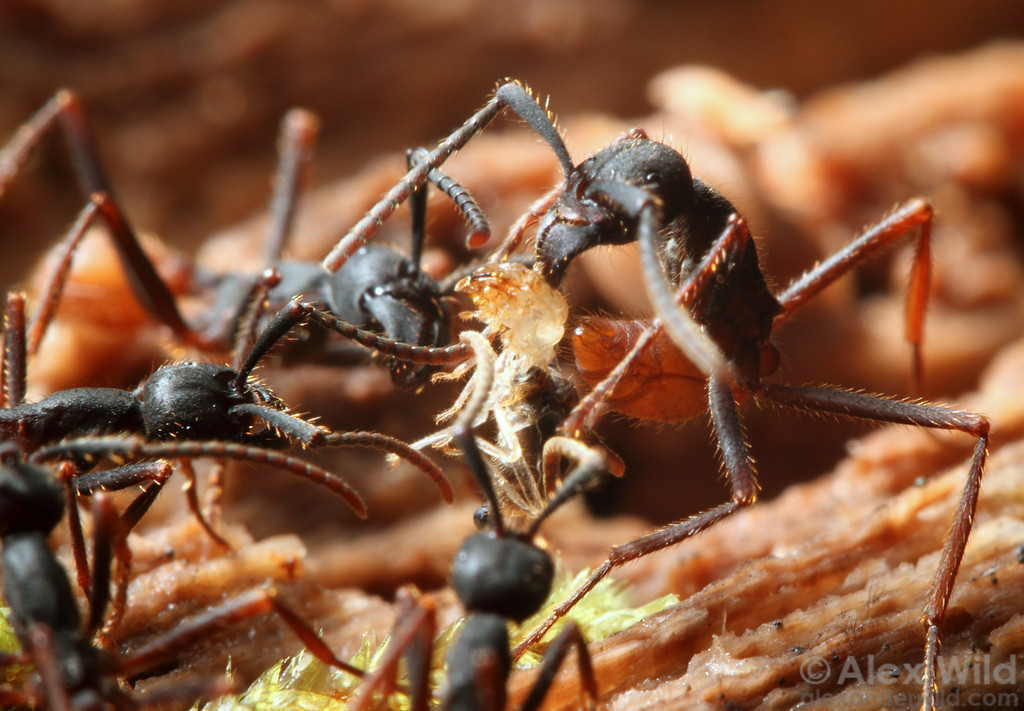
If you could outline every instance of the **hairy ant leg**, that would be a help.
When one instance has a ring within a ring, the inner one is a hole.
[[[793,281],[777,298],[783,310],[776,318],[774,326],[779,326],[791,317],[794,312],[820,291],[868,258],[919,228],[906,304],[905,328],[906,338],[911,345],[914,384],[919,392],[923,389],[923,371],[922,354],[923,330],[931,277],[930,244],[933,208],[926,200],[917,198],[899,206],[887,217],[870,227],[848,244]]]
[[[931,209],[922,199],[910,202],[877,228],[870,229],[847,248],[800,278],[776,300],[759,281],[749,282],[751,275],[761,276],[742,220],[729,203],[705,186],[699,193],[714,198],[706,208],[724,225],[722,234],[694,269],[678,266],[680,276],[692,281],[673,297],[669,290],[671,267],[679,261],[664,256],[676,248],[674,232],[665,237],[657,199],[636,186],[603,186],[600,191],[628,215],[637,214],[637,230],[647,285],[659,319],[652,327],[664,326],[681,350],[687,342],[668,326],[681,304],[692,318],[683,322],[686,332],[704,327],[727,359],[733,380],[728,380],[701,366],[696,371],[708,381],[708,404],[732,490],[733,501],[613,549],[605,563],[544,622],[543,629],[568,610],[611,570],[622,564],[674,544],[714,524],[754,501],[757,487],[736,408],[737,395],[804,410],[837,414],[873,421],[961,431],[978,438],[962,495],[932,586],[923,618],[926,627],[925,678],[922,708],[931,711],[936,701],[935,679],[939,632],[973,520],[988,443],[989,421],[983,416],[936,405],[899,401],[826,387],[792,387],[763,381],[776,371],[779,355],[770,341],[771,329],[814,294],[864,258],[918,226],[922,228],[907,307],[908,339],[919,342],[928,282],[927,262]],[[740,299],[743,294],[761,299],[744,317]],[[679,236],[681,246],[694,238],[684,231]],[[751,333],[750,324],[761,324]],[[708,258],[721,249],[713,262]]]
[[[875,421],[960,431],[977,438],[966,481],[935,573],[922,620],[926,630],[926,639],[922,709],[933,710],[937,701],[936,671],[941,637],[940,630],[973,524],[987,452],[990,424],[986,417],[970,412],[923,403],[888,400],[882,397],[824,387],[799,387],[764,383],[757,395],[783,406],[814,412],[823,412]]]
[[[111,553],[124,543],[117,514],[102,495],[93,500],[97,509],[93,583],[89,621],[83,626],[67,575],[46,543],[47,535],[58,525],[64,511],[59,482],[45,468],[26,460],[9,442],[0,448],[0,533],[4,572],[4,596],[12,611],[11,620],[24,651],[19,659],[35,662],[39,681],[28,689],[0,689],[0,700],[26,705],[45,703],[51,708],[75,711],[104,707],[137,708],[141,702],[119,687],[117,677],[130,677],[172,656],[186,645],[209,635],[211,631],[269,612],[277,613],[318,659],[359,676],[361,672],[338,659],[312,629],[271,591],[256,590],[188,621],[125,658],[107,652],[88,638],[100,625],[109,602]],[[146,704],[195,699],[195,694],[224,694],[233,687],[222,679],[206,679],[159,691],[146,699]]]
[[[101,203],[97,209],[110,230],[113,242],[135,292],[141,303],[164,324],[168,325],[184,343],[202,344],[201,339],[187,325],[178,310],[172,294],[141,247],[138,239],[117,203],[109,179],[98,155],[83,105],[78,95],[68,89],[61,89],[30,120],[19,129],[15,136],[0,152],[0,197],[44,136],[57,125],[61,127],[65,143],[71,156],[71,163],[83,197]]]
[[[270,232],[264,246],[263,266],[268,269],[282,258],[293,225],[298,197],[311,182],[313,155],[320,125],[319,118],[311,112],[303,109],[293,109],[288,111],[282,120],[279,144],[279,158],[274,180],[274,189],[270,206],[271,222]]]
[[[0,392],[3,400],[2,405],[7,408],[14,407],[22,403],[25,397],[27,367],[25,345],[26,330],[25,311],[25,295],[20,292],[9,292],[6,300],[4,338],[4,356],[0,376],[3,386]]]
[[[339,270],[356,251],[370,240],[380,226],[412,193],[426,182],[431,171],[437,168],[494,120],[504,108],[509,108],[539,133],[551,145],[567,175],[572,168],[572,162],[558,133],[544,109],[539,106],[525,87],[517,82],[507,82],[499,87],[489,102],[411,168],[407,175],[376,204],[329,253],[323,262],[324,268],[333,273]]]

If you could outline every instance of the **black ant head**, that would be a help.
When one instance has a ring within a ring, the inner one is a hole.
[[[59,524],[64,512],[64,500],[61,489],[53,473],[40,466],[24,462],[19,455],[12,454],[13,448],[5,448],[0,454],[0,520],[0,536],[23,531],[38,531],[47,534]]]
[[[236,405],[253,402],[255,396],[249,391],[240,392],[236,385],[237,373],[228,367],[211,363],[184,362],[163,367],[154,372],[144,385],[142,392],[144,422],[149,438],[159,440],[178,438],[202,440],[234,439],[239,427],[237,420],[228,411]]]
[[[447,305],[441,298],[436,285],[425,275],[420,274],[415,277],[407,277],[373,288],[365,294],[361,304],[389,338],[398,342],[430,347],[447,345],[449,337],[449,317]],[[436,368],[418,365],[392,358],[390,365],[392,380],[397,386],[408,387],[423,383]]]
[[[493,532],[484,532],[472,536],[466,540],[455,556],[452,568],[452,584],[460,600],[468,611],[493,613],[520,623],[537,612],[549,595],[554,575],[554,564],[550,555],[530,541],[512,535],[500,536]]]
[[[665,144],[649,139],[642,131],[634,130],[584,161],[568,175],[564,189],[539,225],[536,242],[536,253],[539,269],[549,283],[556,285],[560,282],[570,262],[579,254],[597,245],[625,244],[636,240],[639,211],[636,206],[623,204],[617,197],[614,185],[625,185],[643,189],[659,200],[662,214],[669,220],[684,213],[694,199],[693,180],[687,163],[679,153]]]

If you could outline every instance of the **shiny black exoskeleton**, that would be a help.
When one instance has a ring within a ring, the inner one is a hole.
[[[328,275],[315,263],[283,259],[300,192],[308,176],[318,127],[317,117],[299,108],[289,112],[282,122],[281,148],[271,209],[270,228],[262,262],[264,268],[279,271],[283,281],[269,294],[269,310],[274,313],[296,295],[311,300],[357,328],[379,333],[397,340],[425,346],[442,346],[449,342],[449,314],[440,285],[419,269],[425,233],[426,191],[420,189],[412,202],[412,247],[410,256],[384,247],[373,247],[343,273]],[[192,267],[192,288],[209,299],[208,307],[190,323],[185,321],[168,286],[160,278],[118,202],[95,148],[81,101],[73,92],[61,89],[0,151],[0,195],[46,133],[56,126],[62,127],[78,183],[89,204],[83,212],[78,238],[95,219],[103,220],[139,301],[159,321],[168,326],[182,343],[208,350],[229,350],[242,329],[261,280],[260,272],[215,274]],[[479,243],[489,235],[486,220],[468,192],[438,170],[431,170],[427,179],[449,196],[471,225],[471,242]],[[392,374],[397,385],[421,383],[430,369],[393,361]],[[333,349],[319,330],[311,335],[311,347],[300,349],[303,359],[331,359]],[[408,152],[409,165],[417,164],[424,151],[417,149]]]

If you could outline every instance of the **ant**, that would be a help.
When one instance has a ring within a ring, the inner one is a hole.
[[[537,613],[551,592],[555,569],[551,554],[536,542],[539,527],[554,511],[610,470],[613,463],[602,449],[585,445],[577,439],[553,436],[545,444],[546,454],[553,459],[565,456],[576,462],[557,489],[522,530],[512,529],[503,519],[499,500],[472,427],[490,395],[494,370],[486,367],[476,370],[476,385],[452,427],[452,434],[484,496],[489,516],[477,522],[485,530],[469,536],[456,553],[451,568],[452,587],[467,613],[465,622],[446,654],[447,679],[442,692],[441,709],[475,711],[506,708],[506,686],[512,667],[508,622],[520,623]],[[349,708],[364,709],[374,695],[393,678],[401,653],[407,653],[411,695],[410,707],[416,711],[428,709],[427,679],[435,626],[433,603],[429,598],[410,608],[407,600],[401,602],[405,609],[395,627],[392,641],[377,670],[367,676]],[[587,646],[578,626],[570,621],[549,646],[536,681],[520,710],[538,709],[571,646],[576,647],[583,691],[591,708],[597,697],[597,687]]]
[[[288,412],[284,404],[250,375],[267,351],[286,333],[270,325],[246,353],[236,350],[236,368],[211,363],[185,362],[162,366],[134,391],[111,388],[77,388],[56,392],[37,402],[23,402],[25,370],[24,296],[14,293],[9,298],[5,337],[6,407],[0,410],[0,441],[11,441],[30,452],[63,439],[101,434],[138,433],[149,442],[223,440],[266,448],[283,448],[295,442],[307,447],[374,447],[405,459],[432,478],[447,503],[453,499],[450,484],[432,461],[400,440],[375,432],[333,432]],[[101,487],[123,488],[151,480],[161,487],[168,475],[150,467],[127,470],[121,468],[90,475],[90,484],[79,487],[84,494]],[[366,507],[356,492],[339,477],[312,467],[302,475],[341,495],[360,517],[366,516]],[[188,488],[189,505],[209,535],[222,544],[227,545],[200,512],[193,486]],[[184,473],[195,477],[187,466]]]
[[[115,677],[130,678],[162,662],[178,650],[220,628],[269,612],[275,612],[321,661],[360,676],[362,672],[337,659],[320,637],[270,590],[256,590],[191,619],[122,658],[92,640],[103,621],[110,598],[110,569],[115,551],[118,558],[128,557],[124,525],[106,494],[100,493],[93,500],[94,540],[92,585],[89,594],[89,618],[84,626],[66,573],[46,541],[63,516],[65,500],[59,480],[40,463],[49,458],[87,451],[123,454],[132,457],[228,456],[241,459],[264,459],[270,453],[279,464],[298,469],[306,465],[292,458],[233,443],[175,443],[155,445],[124,439],[107,441],[84,438],[50,450],[39,450],[26,458],[12,442],[0,443],[0,540],[2,551],[4,596],[11,609],[10,618],[23,652],[5,655],[0,664],[34,663],[37,678],[26,689],[0,688],[0,701],[6,706],[42,705],[63,711],[83,711],[102,708],[134,709],[205,696],[219,696],[234,690],[231,681],[207,678],[155,691],[142,699],[125,692]],[[125,600],[117,599],[112,617],[119,617]]]
[[[426,275],[420,267],[425,231],[426,190],[418,190],[412,201],[412,253],[408,257],[386,246],[361,250],[348,270],[338,274],[325,274],[316,263],[281,259],[285,250],[302,185],[307,182],[319,121],[309,111],[294,109],[282,120],[280,153],[271,208],[271,224],[263,258],[264,268],[275,268],[282,279],[264,295],[273,311],[298,294],[317,302],[342,319],[400,340],[431,346],[445,345],[450,337],[444,286]],[[0,153],[0,197],[46,133],[59,123],[71,155],[71,163],[81,190],[88,201],[60,250],[60,266],[51,277],[39,307],[46,316],[33,320],[37,324],[30,334],[28,350],[31,355],[38,348],[42,331],[55,308],[73,253],[88,227],[97,219],[104,221],[136,296],[150,314],[171,329],[180,342],[206,350],[229,350],[232,339],[244,330],[245,315],[261,279],[247,274],[206,274],[193,265],[191,277],[199,292],[209,292],[209,307],[196,326],[187,324],[167,283],[159,275],[116,199],[94,145],[82,101],[73,91],[61,90],[30,119]],[[446,193],[470,224],[469,245],[479,245],[489,237],[489,226],[470,194],[438,169],[428,170],[428,180]],[[391,365],[394,383],[408,386],[421,382],[426,374],[401,362]],[[411,167],[422,159],[422,149],[411,149],[406,156]],[[317,342],[306,349],[306,355],[324,346]]]
[[[539,200],[517,224],[506,241],[505,254],[519,242],[526,227],[539,222],[535,242],[535,268],[556,285],[575,256],[595,246],[639,242],[646,286],[657,314],[654,323],[626,330],[603,323],[575,339],[597,364],[591,381],[611,376],[660,388],[661,354],[667,344],[681,351],[680,365],[664,379],[676,389],[665,399],[677,401],[670,418],[684,421],[709,410],[733,496],[729,502],[613,549],[607,560],[517,651],[535,641],[615,567],[675,544],[754,503],[758,486],[736,406],[745,399],[806,411],[833,414],[873,421],[961,431],[977,438],[967,479],[933,582],[923,616],[926,639],[922,710],[934,709],[940,629],[971,528],[987,452],[990,422],[982,415],[927,403],[902,401],[830,387],[797,387],[769,381],[779,366],[779,353],[771,341],[772,333],[821,290],[877,252],[919,229],[906,310],[906,336],[912,347],[915,380],[920,389],[922,367],[921,346],[930,275],[929,254],[932,208],[924,199],[913,199],[800,277],[778,295],[770,289],[760,269],[757,251],[741,213],[721,193],[692,175],[688,163],[677,151],[635,129],[575,166],[550,118],[522,85],[509,81],[498,88],[493,99],[434,149],[337,244],[323,264],[334,270],[373,235],[377,224],[424,182],[427,171],[438,166],[508,107],[549,143],[563,167],[566,182]],[[651,401],[636,397],[621,397],[616,406],[637,405],[632,414],[646,415]],[[651,348],[663,331],[668,334],[657,348]]]

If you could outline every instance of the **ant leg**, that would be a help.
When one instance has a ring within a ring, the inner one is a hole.
[[[152,262],[142,249],[134,231],[128,223],[122,211],[109,193],[93,193],[90,198],[96,203],[99,214],[108,227],[115,246],[137,298],[148,311],[162,323],[169,327],[183,343],[209,349],[211,345],[199,334],[186,324],[169,289],[157,272]]]
[[[69,540],[76,573],[76,580],[81,591],[88,596],[92,587],[92,578],[89,566],[76,489],[74,484],[75,466],[69,462],[63,462],[59,465],[58,476],[65,494],[65,506],[68,517]]]
[[[656,213],[657,207],[651,195],[641,188],[620,183],[602,183],[602,189],[631,213],[640,215],[638,232],[641,262],[646,290],[665,328],[682,351],[705,373],[733,382],[735,378],[729,365],[717,347],[700,327],[687,309],[678,309],[659,261],[657,240],[660,234],[660,219]],[[716,244],[733,244],[735,239],[742,240],[747,228],[742,218],[730,216],[726,229]],[[713,262],[716,266],[709,266],[696,270],[695,279],[708,279],[719,262]],[[710,264],[705,257],[701,264]]]
[[[504,241],[495,253],[493,261],[504,261],[508,259],[510,254],[516,250],[522,241],[525,231],[539,222],[542,216],[547,213],[563,191],[564,185],[557,185],[547,193],[532,204],[524,215],[517,219],[510,229]]]
[[[409,682],[410,711],[427,711],[429,702],[429,679],[430,663],[436,631],[436,604],[429,595],[416,599],[404,588],[399,590],[399,617],[390,635],[388,646],[376,668],[371,672],[365,674],[358,690],[349,701],[348,711],[362,711],[368,707],[375,695],[379,695],[379,704],[383,705],[394,692],[398,668],[402,655],[406,656]]]
[[[424,184],[430,171],[437,168],[491,122],[506,107],[515,112],[549,143],[558,158],[566,176],[574,167],[562,140],[547,113],[523,86],[513,81],[498,87],[494,97],[481,109],[431,151],[359,221],[345,237],[340,240],[323,261],[324,268],[333,273],[339,270],[352,254],[369,241],[380,226],[415,189]]]
[[[110,498],[103,492],[98,492],[93,501],[93,584],[90,594],[90,615],[86,628],[88,635],[98,631],[96,642],[98,647],[108,649],[112,646],[113,638],[126,610],[128,580],[132,556],[127,544],[127,531]],[[110,605],[111,598],[110,589],[111,581],[114,586],[113,604]],[[105,623],[103,618],[109,604],[111,609]]]
[[[184,488],[186,500],[189,510],[209,537],[220,546],[229,550],[233,547],[218,533],[212,523],[205,518],[198,499],[196,473],[189,460],[178,460],[178,468],[185,477],[187,481]]]
[[[31,319],[31,324],[28,330],[25,351],[28,356],[34,355],[37,351],[46,329],[51,322],[68,276],[73,256],[86,232],[95,220],[100,206],[94,196],[81,211],[60,246],[58,252],[60,256],[56,266],[39,293],[39,303]]]
[[[54,631],[44,623],[34,622],[27,631],[30,644],[30,652],[42,685],[47,707],[53,711],[74,711],[64,680],[64,675],[61,664],[58,660]]]
[[[98,155],[81,100],[73,91],[59,90],[15,135],[13,139],[0,151],[0,197],[43,137],[59,120],[79,187],[85,197],[98,204],[99,213],[109,227],[114,243],[136,295],[147,309],[188,344],[201,344],[202,340],[185,324],[169,290],[142,249],[135,234],[128,224],[113,195],[113,191]]]
[[[72,166],[81,189],[86,195],[99,191],[110,192],[110,185],[98,156],[81,101],[76,93],[65,89],[58,91],[30,120],[20,127],[13,138],[0,152],[0,198],[4,194],[15,176],[24,165],[41,140],[59,120],[71,158]]]
[[[25,299],[24,292],[9,292],[6,300],[3,363],[1,377],[3,386],[2,390],[3,406],[9,408],[17,407],[24,401],[26,386]]]
[[[563,617],[613,569],[678,543],[708,528],[754,502],[757,488],[756,478],[752,467],[733,395],[728,384],[713,376],[709,380],[709,406],[721,453],[730,482],[732,500],[679,522],[663,527],[633,541],[612,548],[606,561],[600,566],[532,632],[512,651],[514,659],[539,642],[555,622]]]
[[[171,466],[165,461],[147,464],[157,472],[151,485],[130,503],[122,515],[122,521],[127,532],[132,531],[152,505],[169,478],[173,470]]]
[[[433,461],[403,441],[381,433],[364,431],[353,431],[349,432],[331,432],[325,436],[322,447],[365,447],[379,450],[398,457],[424,472],[437,486],[445,503],[452,503],[454,498],[451,486],[441,470]]]
[[[920,227],[906,303],[906,337],[913,350],[913,375],[918,392],[922,390],[923,370],[921,352],[924,322],[931,278],[930,247],[933,208],[926,200],[918,198],[901,205],[891,214],[866,230],[847,245],[799,277],[777,298],[783,309],[773,322],[776,327],[790,318],[794,312],[820,291],[871,256]]]
[[[274,191],[271,203],[271,227],[264,250],[263,264],[268,267],[280,260],[292,229],[296,204],[299,196],[310,182],[312,170],[312,158],[320,126],[318,116],[304,109],[291,109],[283,118],[281,126],[279,159],[274,180]]]
[[[237,373],[244,367],[246,359],[256,343],[259,324],[265,313],[268,303],[269,291],[279,284],[282,278],[280,272],[274,269],[266,269],[261,275],[243,301],[247,306],[243,307],[243,313],[237,321],[237,325],[232,356],[232,367]],[[244,380],[239,380],[235,382],[241,384]]]
[[[556,674],[560,669],[571,646],[576,647],[580,678],[587,700],[586,708],[591,709],[595,708],[598,692],[590,654],[578,625],[570,620],[548,647],[537,678],[527,697],[519,708],[519,711],[533,711],[539,708],[545,697]]]
[[[310,652],[324,663],[357,676],[364,675],[361,670],[339,659],[317,633],[292,609],[278,600],[274,591],[260,590],[251,591],[224,604],[183,622],[176,628],[153,640],[123,660],[122,667],[119,671],[121,676],[130,677],[165,660],[176,651],[205,638],[213,631],[225,628],[266,613],[273,612],[296,634]]]
[[[37,449],[30,457],[30,461],[35,462],[81,454],[88,455],[116,455],[127,458],[166,458],[207,457],[264,463],[289,472],[325,487],[342,497],[360,518],[366,518],[366,506],[356,491],[341,478],[320,467],[276,451],[230,442],[208,441],[177,441],[153,443],[122,437],[89,437],[57,443]]]
[[[425,235],[426,195],[426,183],[433,183],[440,190],[446,194],[469,224],[470,230],[466,242],[469,249],[480,247],[488,241],[491,235],[491,230],[488,220],[481,209],[467,189],[437,168],[430,170],[423,185],[414,189],[409,199],[412,218],[412,244],[410,252],[410,260],[418,272]],[[407,149],[407,164],[410,169],[424,160],[429,153],[423,148]]]
[[[940,639],[939,627],[943,622],[956,578],[973,524],[987,452],[990,424],[988,419],[982,415],[930,404],[891,400],[876,396],[821,387],[801,387],[765,384],[760,394],[777,404],[813,412],[825,412],[875,421],[961,431],[977,438],[968,474],[949,533],[946,539],[922,618],[927,636],[924,664],[924,709],[933,709],[936,702],[936,670]]]

